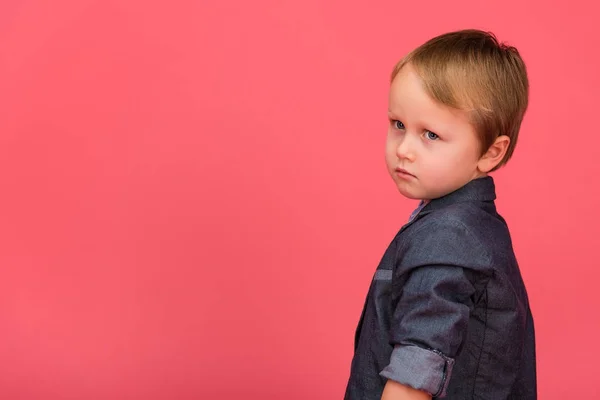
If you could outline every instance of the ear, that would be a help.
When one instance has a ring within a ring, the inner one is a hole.
[[[505,155],[508,149],[510,143],[510,139],[507,135],[503,135],[498,137],[483,156],[479,159],[477,166],[479,170],[484,173],[488,173],[493,169],[501,162]]]

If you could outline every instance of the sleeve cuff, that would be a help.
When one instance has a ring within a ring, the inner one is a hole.
[[[424,391],[430,394],[434,397],[440,398],[445,396],[454,363],[454,360],[445,356],[440,351],[423,349],[417,346],[396,346],[392,352],[389,365],[380,373],[381,376],[416,389]]]

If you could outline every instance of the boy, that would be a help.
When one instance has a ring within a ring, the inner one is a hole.
[[[356,333],[354,354],[345,400],[388,400],[444,398],[454,400],[477,399],[536,399],[536,379],[534,327],[526,290],[515,257],[506,223],[496,211],[494,181],[488,174],[506,163],[512,155],[528,102],[528,82],[525,65],[516,49],[499,43],[492,34],[476,30],[465,30],[437,36],[409,54],[394,68],[389,95],[389,123],[386,152],[388,170],[402,195],[422,201],[388,247],[374,275]]]

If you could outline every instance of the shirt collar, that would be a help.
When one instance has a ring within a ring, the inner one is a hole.
[[[496,199],[495,186],[494,179],[490,176],[485,176],[487,177],[478,178],[471,181],[457,190],[437,199],[432,200],[423,207],[422,212],[428,212],[443,208],[456,203],[471,201],[492,201]]]

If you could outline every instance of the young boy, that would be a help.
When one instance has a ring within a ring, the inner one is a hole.
[[[525,400],[536,399],[536,375],[534,326],[526,291],[513,250],[507,225],[495,209],[495,183],[488,174],[506,163],[514,151],[521,123],[528,104],[528,80],[525,66],[516,49],[499,43],[492,34],[475,30],[465,30],[437,36],[409,54],[394,68],[390,90],[386,160],[389,172],[400,193],[408,198],[421,200],[418,207],[392,241],[375,272],[356,333],[354,354],[345,400],[388,400],[444,398],[454,400],[477,399],[495,400],[506,399]]]

